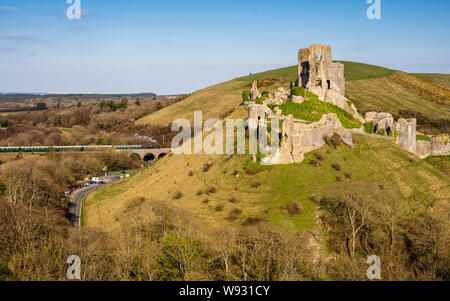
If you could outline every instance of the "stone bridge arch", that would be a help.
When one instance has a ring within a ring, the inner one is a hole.
[[[146,161],[151,161],[156,159],[160,159],[164,157],[170,153],[172,149],[168,148],[163,148],[165,149],[145,149],[127,150],[127,151],[130,155],[135,154],[139,155],[140,159]]]

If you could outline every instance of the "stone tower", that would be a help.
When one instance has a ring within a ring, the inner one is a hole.
[[[298,77],[299,75],[298,85],[304,87],[310,91],[314,91],[318,95],[325,95],[327,90],[332,90],[345,97],[345,88],[344,65],[340,63],[334,63],[332,60],[332,51],[330,45],[313,44],[306,48],[299,49],[298,59],[299,63],[298,70]]]

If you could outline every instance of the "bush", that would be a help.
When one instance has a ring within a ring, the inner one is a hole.
[[[237,201],[238,200],[234,197],[231,197],[229,200],[230,203],[236,203]]]
[[[332,166],[335,170],[340,171],[342,170],[342,168],[340,164],[339,163],[335,163],[333,164],[332,165]]]
[[[320,162],[319,162],[316,160],[311,160],[310,159],[309,164],[315,167],[319,167],[321,165]]]
[[[291,90],[291,94],[295,96],[303,96],[304,98],[305,94],[305,91],[303,87],[293,87]]]
[[[266,223],[268,221],[265,219],[261,218],[257,218],[249,217],[241,224],[244,226],[250,226],[257,225],[262,223]]]
[[[263,97],[269,97],[269,92],[267,91],[263,91],[262,94]]]
[[[374,126],[372,122],[367,122],[369,123],[364,123],[363,126],[364,126],[364,130],[366,133],[373,134],[374,132]]]
[[[173,198],[173,199],[177,200],[182,198],[183,196],[183,194],[179,191],[177,192],[176,192]]]
[[[218,212],[219,212],[223,211],[224,207],[223,205],[218,205],[215,207],[215,211]]]
[[[198,196],[204,195],[202,194],[205,193],[201,190],[200,190],[195,194]]]
[[[262,184],[259,182],[254,182],[256,183],[252,183],[251,186],[251,187],[255,188],[259,188]]]
[[[216,188],[214,187],[210,187],[206,192],[208,195],[216,193]]]
[[[351,179],[352,177],[352,173],[350,172],[345,172],[344,174],[346,177],[347,178]]]
[[[288,213],[291,217],[297,215],[301,213],[301,207],[297,202],[293,202],[288,205],[280,207],[281,211],[284,211]]]
[[[240,215],[242,214],[242,210],[238,209],[233,209],[230,213],[227,219],[231,221],[233,221],[237,220]]]
[[[342,144],[342,140],[339,135],[335,134],[333,136],[329,137],[325,137],[324,139],[326,144],[335,148],[336,148]]]
[[[255,104],[259,104],[262,105],[264,101],[266,98],[267,97],[259,97],[261,98],[257,98],[255,101]]]
[[[207,163],[203,166],[202,171],[204,172],[208,172],[212,166],[212,164]]]
[[[319,153],[314,153],[315,158],[320,161],[323,161],[325,158]]]
[[[251,93],[250,90],[244,90],[242,93],[242,97],[244,102],[250,101],[250,97]]]

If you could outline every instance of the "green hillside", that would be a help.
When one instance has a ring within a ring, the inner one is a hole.
[[[252,163],[249,156],[234,156],[230,158],[223,156],[169,156],[158,163],[148,171],[129,180],[101,189],[88,197],[86,204],[86,226],[114,230],[129,218],[129,209],[138,199],[168,201],[190,212],[204,223],[211,226],[238,225],[250,218],[259,218],[278,225],[288,225],[298,228],[314,228],[315,205],[311,199],[315,192],[324,193],[347,182],[361,181],[390,186],[404,198],[411,200],[411,209],[431,199],[442,200],[449,192],[450,183],[445,176],[447,164],[440,164],[442,160],[421,161],[417,159],[391,142],[356,135],[356,146],[353,150],[341,145],[336,149],[330,146],[309,155],[302,164],[263,167]],[[372,110],[396,113],[402,110],[414,110],[432,118],[450,118],[445,105],[423,98],[417,91],[422,92],[426,89],[435,89],[435,85],[427,81],[422,91],[405,87],[405,81],[413,85],[424,84],[417,77],[377,66],[344,61],[347,96],[363,111]],[[178,118],[192,119],[194,110],[203,110],[203,119],[247,118],[247,106],[240,106],[243,91],[256,79],[261,83],[260,91],[274,91],[281,86],[288,88],[290,83],[297,79],[297,65],[242,77],[197,91],[185,99],[139,120],[140,124],[166,125]],[[299,108],[286,106],[282,110],[308,120],[316,120],[321,116],[302,116],[306,114],[319,114],[337,110],[318,105]],[[301,213],[293,216],[286,214],[286,207],[293,202],[298,202]],[[350,118],[347,127],[358,127]],[[207,171],[202,171],[206,165],[212,165]]]

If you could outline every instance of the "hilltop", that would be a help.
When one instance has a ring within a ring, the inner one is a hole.
[[[426,130],[430,128],[432,133],[449,132],[450,108],[450,90],[445,89],[445,85],[450,79],[450,75],[439,75],[431,74],[418,76],[377,66],[352,62],[342,61],[345,67],[346,91],[346,97],[352,101],[360,112],[364,113],[369,111],[388,112],[397,117],[422,117],[418,119],[419,130],[423,126]],[[297,65],[241,77],[197,91],[185,99],[156,113],[147,116],[137,121],[138,124],[149,124],[161,126],[169,126],[176,118],[184,118],[192,121],[194,110],[203,110],[203,119],[215,118],[221,120],[228,116],[237,109],[242,101],[241,92],[255,80],[266,80],[266,85],[260,89],[272,92],[278,87],[289,88],[290,81],[294,83],[298,76]]]

